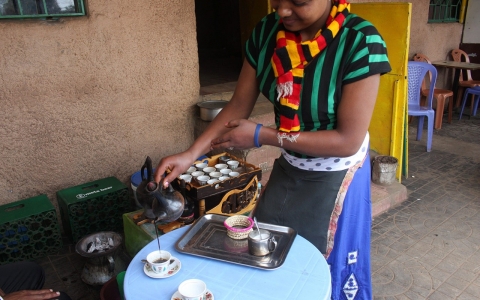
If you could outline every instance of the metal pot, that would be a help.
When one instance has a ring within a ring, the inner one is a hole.
[[[208,100],[197,103],[197,105],[200,109],[200,118],[204,121],[212,121],[228,102],[229,101],[223,100]]]

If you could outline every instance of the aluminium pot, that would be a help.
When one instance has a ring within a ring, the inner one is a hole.
[[[197,103],[197,105],[200,109],[200,118],[204,121],[212,121],[228,102],[229,101],[223,100],[208,100]]]

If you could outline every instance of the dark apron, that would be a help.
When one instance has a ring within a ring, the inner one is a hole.
[[[264,193],[259,201],[255,210],[255,215],[258,221],[278,225],[290,227],[296,230],[298,234],[306,239],[316,246],[324,255],[326,251],[327,236],[330,220],[338,192],[348,170],[336,171],[310,171],[299,169],[291,165],[282,156],[275,161],[273,169]]]

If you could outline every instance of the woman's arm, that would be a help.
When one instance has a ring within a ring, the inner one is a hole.
[[[237,119],[247,119],[250,115],[252,111],[259,94],[258,84],[257,83],[255,69],[246,61],[244,61],[234,93],[231,100],[228,103],[220,112],[206,129],[187,150],[181,153],[163,158],[156,169],[155,176],[155,181],[159,182],[162,176],[167,169],[171,171],[166,177],[164,181],[164,186],[167,186],[169,182],[186,170],[197,158],[211,150],[211,144],[212,140],[230,131],[232,129],[224,125],[232,120]],[[253,144],[253,134],[252,136],[252,146]]]
[[[337,119],[338,117],[337,128],[333,130],[325,130],[313,132],[300,132],[295,141],[290,141],[284,138],[281,144],[278,138],[278,131],[272,128],[262,127],[259,134],[259,142],[263,145],[271,145],[315,157],[345,157],[350,156],[356,153],[360,147],[364,139],[369,126],[376,100],[380,79],[380,75],[372,75],[372,76],[344,86],[342,93],[342,98],[338,108]],[[246,120],[235,120],[229,123],[230,127],[238,126],[244,128],[244,131],[237,130],[233,130],[214,140],[213,143],[213,148],[223,148],[231,146],[241,149],[252,147],[253,143],[253,136],[256,124]],[[241,141],[242,139],[244,143],[232,144],[227,141]]]

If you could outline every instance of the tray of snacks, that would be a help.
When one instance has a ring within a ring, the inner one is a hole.
[[[292,245],[297,233],[294,229],[287,227],[258,222],[258,226],[262,233],[267,230],[275,241],[275,247],[271,252],[263,256],[257,256],[250,253],[248,237],[250,233],[255,233],[258,229],[253,225],[253,221],[247,221],[243,224],[239,219],[242,217],[248,220],[252,219],[241,215],[231,217],[223,215],[213,214],[207,214],[198,219],[179,239],[175,245],[176,250],[182,253],[213,259],[246,266],[268,270],[273,270],[282,266]]]
[[[179,186],[181,180],[185,180],[185,188],[188,196],[198,200],[215,195],[227,192],[236,189],[243,189],[256,176],[259,182],[262,176],[262,172],[261,168],[240,159],[226,152],[214,156],[197,161],[183,174],[179,176],[174,184]]]

